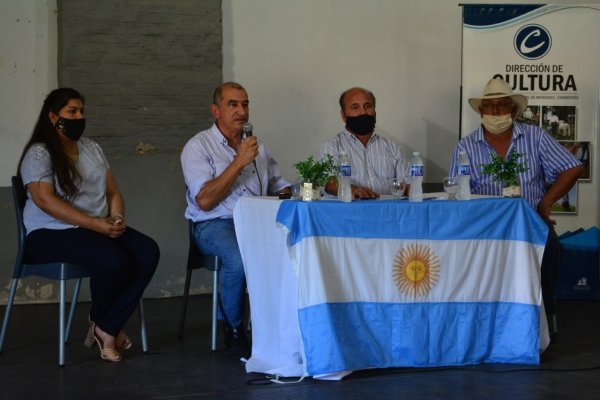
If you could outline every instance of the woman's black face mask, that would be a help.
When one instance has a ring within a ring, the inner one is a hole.
[[[76,141],[81,137],[85,128],[85,124],[86,122],[85,118],[77,119],[67,119],[61,117],[55,125],[56,129],[61,132],[71,140]]]

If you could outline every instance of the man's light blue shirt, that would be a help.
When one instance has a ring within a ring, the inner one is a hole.
[[[281,177],[277,163],[270,155],[267,149],[263,144],[259,142],[259,153],[255,160],[255,165],[251,163],[244,168],[226,196],[216,207],[209,211],[202,211],[194,199],[206,183],[221,175],[234,159],[236,155],[235,150],[229,146],[226,139],[214,123],[210,129],[198,133],[187,142],[181,154],[181,161],[185,182],[188,189],[186,194],[187,206],[185,214],[186,218],[196,222],[219,218],[232,218],[234,206],[240,197],[247,196],[272,195],[291,185]]]

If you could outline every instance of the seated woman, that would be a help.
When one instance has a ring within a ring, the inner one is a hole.
[[[91,272],[90,285],[92,304],[90,314],[90,328],[84,344],[91,348],[98,342],[102,359],[114,362],[122,361],[120,350],[131,348],[131,341],[121,329],[136,308],[143,293],[153,276],[159,260],[159,247],[153,239],[127,226],[123,199],[104,154],[97,143],[81,136],[85,128],[84,99],[75,89],[60,88],[51,92],[45,100],[31,138],[25,147],[19,163],[18,172],[28,192],[24,210],[24,223],[28,233],[26,239],[27,255],[35,264],[61,261],[89,267]]]

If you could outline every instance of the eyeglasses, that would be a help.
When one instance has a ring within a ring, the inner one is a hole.
[[[491,112],[495,110],[499,112],[504,112],[508,111],[509,112],[513,109],[513,105],[512,101],[503,101],[498,103],[490,102],[482,102],[481,105],[481,109],[486,112]]]

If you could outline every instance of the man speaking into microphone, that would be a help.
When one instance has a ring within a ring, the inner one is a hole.
[[[233,209],[238,199],[243,196],[273,195],[283,191],[289,191],[290,184],[282,178],[276,162],[271,157],[267,148],[252,135],[252,126],[249,122],[249,102],[247,92],[239,83],[225,82],[215,89],[210,109],[215,121],[209,129],[199,132],[186,143],[181,155],[182,168],[187,188],[186,196],[187,204],[185,217],[193,221],[195,242],[202,254],[215,254],[221,258],[220,293],[222,305],[219,318],[225,322],[225,345],[232,350],[244,351],[249,349],[243,326],[243,318],[245,306],[245,278],[243,265],[236,238],[233,219]]]

